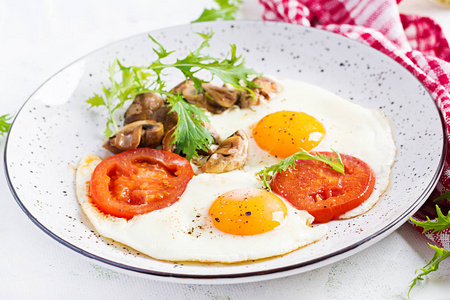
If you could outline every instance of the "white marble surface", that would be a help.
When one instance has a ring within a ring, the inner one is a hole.
[[[2,206],[0,213],[0,299],[126,299],[309,299],[405,299],[410,281],[414,276],[414,271],[425,264],[433,255],[432,249],[428,247],[427,240],[406,224],[383,240],[356,255],[333,264],[310,272],[281,279],[247,284],[223,285],[193,285],[158,282],[133,275],[127,275],[111,271],[59,244],[36,227],[21,210],[10,193],[2,170],[0,174],[0,191]],[[163,27],[187,23],[198,17],[203,8],[211,5],[213,0],[154,0],[138,1],[100,0],[94,1],[34,0],[0,0],[0,52],[2,59],[0,71],[0,115],[16,112],[31,93],[53,74],[79,57],[114,41],[139,33]],[[439,270],[422,282],[412,291],[411,299],[450,299],[450,261],[444,261]],[[432,16],[439,23],[450,37],[450,11],[425,0],[404,0],[400,7],[403,12]],[[245,0],[239,18],[260,19],[262,9],[256,0]],[[0,148],[3,149],[4,139],[0,137]],[[3,151],[1,159],[3,165]]]

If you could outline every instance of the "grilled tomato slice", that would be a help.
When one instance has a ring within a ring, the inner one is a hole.
[[[315,218],[314,223],[323,223],[336,219],[341,215],[350,210],[355,208],[368,199],[374,189],[375,181],[375,177],[371,168],[365,163],[359,159],[349,155],[340,155],[345,168],[345,174],[341,174],[322,162],[314,160],[297,160],[295,168],[290,168],[285,171],[278,172],[274,177],[270,185],[273,191],[287,199],[292,205],[298,209],[307,211]],[[328,157],[336,157],[336,154],[329,152],[319,152]]]
[[[161,150],[146,148],[139,148],[126,151],[103,160],[95,169],[92,175],[90,183],[90,196],[94,205],[103,213],[122,218],[130,219],[137,215],[143,214],[169,206],[176,202],[185,190],[194,173],[190,164],[186,159],[176,154]]]

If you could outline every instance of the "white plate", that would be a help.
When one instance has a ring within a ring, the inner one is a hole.
[[[14,120],[5,147],[5,167],[10,188],[19,205],[35,224],[56,240],[89,258],[124,271],[133,271],[154,279],[196,283],[226,283],[247,282],[280,277],[311,270],[354,254],[385,237],[406,221],[407,217],[418,209],[433,189],[442,170],[444,155],[446,149],[443,122],[439,112],[428,92],[415,77],[393,60],[369,47],[329,32],[289,24],[252,21],[232,21],[194,24],[160,30],[150,33],[169,50],[176,50],[180,56],[197,47],[202,40],[195,32],[208,33],[212,28],[215,34],[211,42],[210,54],[225,56],[231,43],[237,44],[238,53],[245,54],[247,65],[263,73],[301,80],[317,85],[366,107],[381,109],[385,114],[392,128],[397,150],[396,160],[392,170],[390,186],[373,209],[362,216],[348,220],[330,222],[328,236],[317,243],[281,257],[253,262],[230,265],[212,264],[172,263],[153,260],[125,246],[98,235],[83,213],[76,199],[74,185],[75,166],[85,154],[94,153],[102,156],[107,152],[100,147],[107,115],[96,109],[89,110],[85,102],[94,92],[101,93],[101,82],[107,82],[107,65],[117,57],[126,65],[150,63],[156,57],[152,50],[153,44],[145,33],[113,44],[88,55],[66,67],[43,84],[26,102]],[[167,86],[180,82],[182,78],[178,73]]]

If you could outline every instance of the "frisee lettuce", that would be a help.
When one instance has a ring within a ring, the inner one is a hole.
[[[178,123],[173,136],[177,146],[176,150],[178,154],[182,151],[188,160],[197,155],[197,150],[203,150],[207,152],[214,141],[213,137],[203,124],[210,121],[200,108],[185,101],[181,95],[177,95],[172,97],[168,97],[167,100],[172,107],[171,112],[174,111],[178,113]]]
[[[90,108],[104,105],[108,108],[109,116],[104,133],[107,138],[115,132],[119,130],[117,123],[114,116],[115,111],[124,105],[127,100],[132,99],[137,95],[145,92],[148,90],[147,85],[149,73],[144,71],[144,67],[135,67],[137,66],[124,67],[117,59],[112,63],[110,64],[108,69],[109,75],[110,85],[109,89],[103,84],[103,91],[104,97],[94,92],[94,95],[86,101],[90,106]],[[120,75],[121,80],[116,82],[117,75]]]
[[[333,150],[332,150],[337,156],[336,160],[332,157],[327,157],[319,153],[317,155],[313,155],[304,150],[302,150],[282,160],[276,164],[266,167],[262,170],[255,174],[260,177],[263,182],[264,187],[268,190],[272,191],[268,180],[274,176],[277,172],[282,171],[286,171],[289,167],[293,167],[295,170],[296,161],[301,159],[314,160],[320,161],[325,163],[335,170],[343,174],[344,174],[345,170],[342,160],[339,153]]]
[[[209,9],[204,9],[204,10],[197,20],[192,21],[192,23],[209,21],[222,20],[234,20],[241,4],[242,4],[242,0],[215,0],[216,4],[220,7]]]
[[[423,276],[425,276],[432,272],[437,271],[441,262],[447,258],[450,257],[450,251],[448,251],[442,248],[429,244],[430,247],[435,250],[435,253],[431,260],[422,268],[416,270],[416,273],[421,270],[421,273],[411,281],[410,288],[408,292],[408,298],[409,298],[412,288],[416,285],[419,280],[423,280]]]
[[[11,124],[9,121],[12,119],[12,116],[8,114],[6,114],[1,116],[0,117],[0,135],[4,135],[7,134],[10,128]]]
[[[133,99],[137,94],[151,92],[165,95],[167,101],[171,107],[179,116],[177,128],[174,134],[174,141],[177,145],[177,152],[183,152],[188,160],[197,155],[197,150],[209,148],[212,142],[211,134],[205,129],[204,124],[210,122],[201,109],[187,102],[180,96],[176,96],[166,91],[166,86],[164,70],[174,68],[180,71],[186,79],[192,80],[196,89],[203,91],[202,84],[209,82],[217,76],[224,84],[228,84],[239,90],[248,90],[253,94],[251,88],[259,86],[251,81],[249,77],[260,75],[254,70],[246,67],[244,57],[236,55],[236,45],[230,45],[230,52],[226,57],[221,59],[202,52],[208,47],[213,34],[212,29],[209,34],[197,33],[203,40],[199,47],[182,58],[178,58],[172,63],[165,63],[161,60],[171,57],[175,51],[169,51],[149,34],[149,38],[157,45],[153,50],[157,54],[157,59],[147,66],[124,66],[116,59],[109,67],[110,88],[103,85],[103,95],[95,94],[86,101],[91,107],[106,106],[109,113],[105,131],[106,139],[119,129],[114,114],[116,110],[123,106],[127,100]],[[201,71],[210,72],[209,80],[199,79],[196,74]]]
[[[429,244],[429,245],[435,252],[435,253],[431,260],[422,268],[416,269],[416,275],[420,270],[420,274],[415,277],[411,282],[410,287],[408,293],[408,299],[411,292],[412,288],[416,285],[419,280],[423,280],[423,277],[434,271],[438,270],[440,263],[447,258],[450,257],[450,252],[442,248]],[[437,219],[432,220],[427,216],[427,221],[424,222],[415,220],[410,216],[411,222],[417,226],[423,228],[423,233],[428,231],[432,234],[438,234],[442,231],[450,227],[450,211],[445,216],[438,205],[436,205]],[[447,191],[433,201],[436,201],[446,199],[450,199],[450,191]]]
[[[423,229],[423,233],[430,230],[431,234],[436,233],[438,233],[447,228],[450,227],[450,212],[445,216],[438,205],[436,205],[437,219],[433,220],[431,220],[427,215],[427,221],[423,222],[413,219],[410,215],[410,219],[416,226],[424,228]]]

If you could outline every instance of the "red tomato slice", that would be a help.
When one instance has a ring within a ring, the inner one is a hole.
[[[352,156],[340,154],[345,168],[345,174],[341,174],[322,162],[311,160],[297,160],[295,170],[291,167],[285,171],[278,172],[274,177],[270,185],[273,191],[287,199],[292,205],[298,209],[307,211],[315,218],[314,223],[323,223],[336,219],[341,215],[350,210],[355,208],[368,199],[374,189],[375,177],[371,168],[364,162]],[[327,157],[336,157],[335,153],[327,152],[319,152]]]
[[[92,175],[90,183],[90,194],[93,204],[105,214],[130,219],[136,215],[142,214],[170,206],[180,198],[194,174],[190,163],[184,158],[176,154],[161,150],[146,148],[139,148],[126,151],[103,160],[95,169]]]

